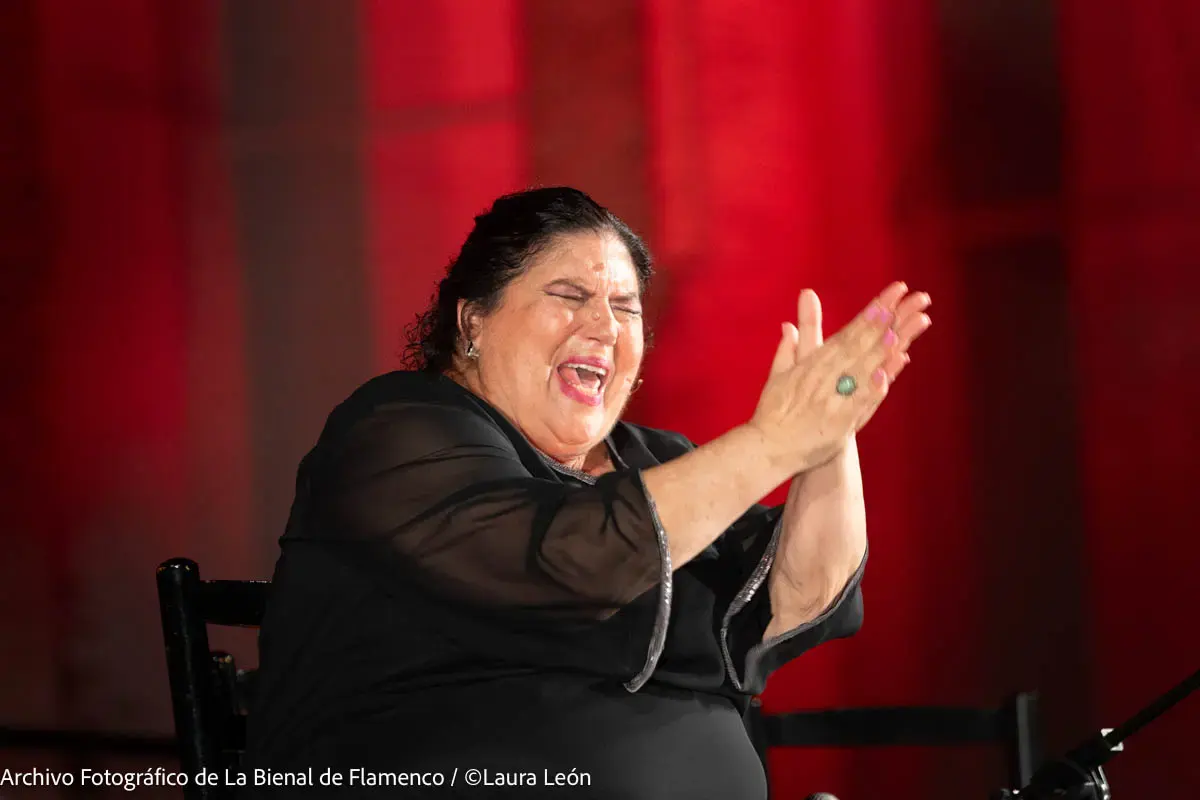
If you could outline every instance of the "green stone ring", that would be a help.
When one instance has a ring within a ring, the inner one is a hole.
[[[835,388],[836,392],[843,396],[850,396],[856,391],[857,383],[854,377],[849,375],[842,375],[837,381]]]

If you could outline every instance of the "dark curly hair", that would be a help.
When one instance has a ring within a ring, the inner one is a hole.
[[[639,289],[644,295],[653,272],[652,259],[644,242],[621,219],[580,190],[567,187],[546,187],[505,195],[496,200],[488,211],[476,216],[473,227],[456,258],[450,264],[427,308],[408,329],[402,360],[406,368],[439,374],[452,366],[459,343],[458,304],[463,299],[485,314],[496,308],[503,290],[526,270],[532,260],[559,236],[582,232],[615,233],[626,246],[638,275]]]

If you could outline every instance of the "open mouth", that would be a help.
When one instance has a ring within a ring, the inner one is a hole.
[[[603,392],[608,382],[612,369],[598,359],[571,359],[558,365],[557,372],[568,395],[590,405],[598,405],[602,399]]]

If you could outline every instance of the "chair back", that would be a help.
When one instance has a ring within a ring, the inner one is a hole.
[[[207,624],[258,628],[263,617],[270,581],[201,580],[198,564],[188,559],[174,558],[159,565],[156,575],[172,705],[181,768],[190,777],[183,794],[187,800],[217,800],[232,796],[233,788],[224,785],[225,770],[238,771],[245,746],[245,720],[255,671],[238,669],[231,654],[210,650]],[[197,785],[195,778],[202,770],[220,775],[216,786]]]
[[[756,699],[746,717],[751,736],[765,764],[767,750],[771,747],[851,747],[924,746],[933,747],[990,744],[1001,747],[1005,755],[1007,781],[1013,788],[1026,785],[1041,762],[1040,726],[1036,692],[1021,692],[1010,697],[999,708],[973,708],[918,706],[842,708],[765,715]]]

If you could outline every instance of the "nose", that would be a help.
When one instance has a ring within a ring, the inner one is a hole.
[[[586,317],[584,332],[587,337],[593,340],[610,346],[616,343],[620,327],[619,322],[606,299],[596,298],[585,311]]]

